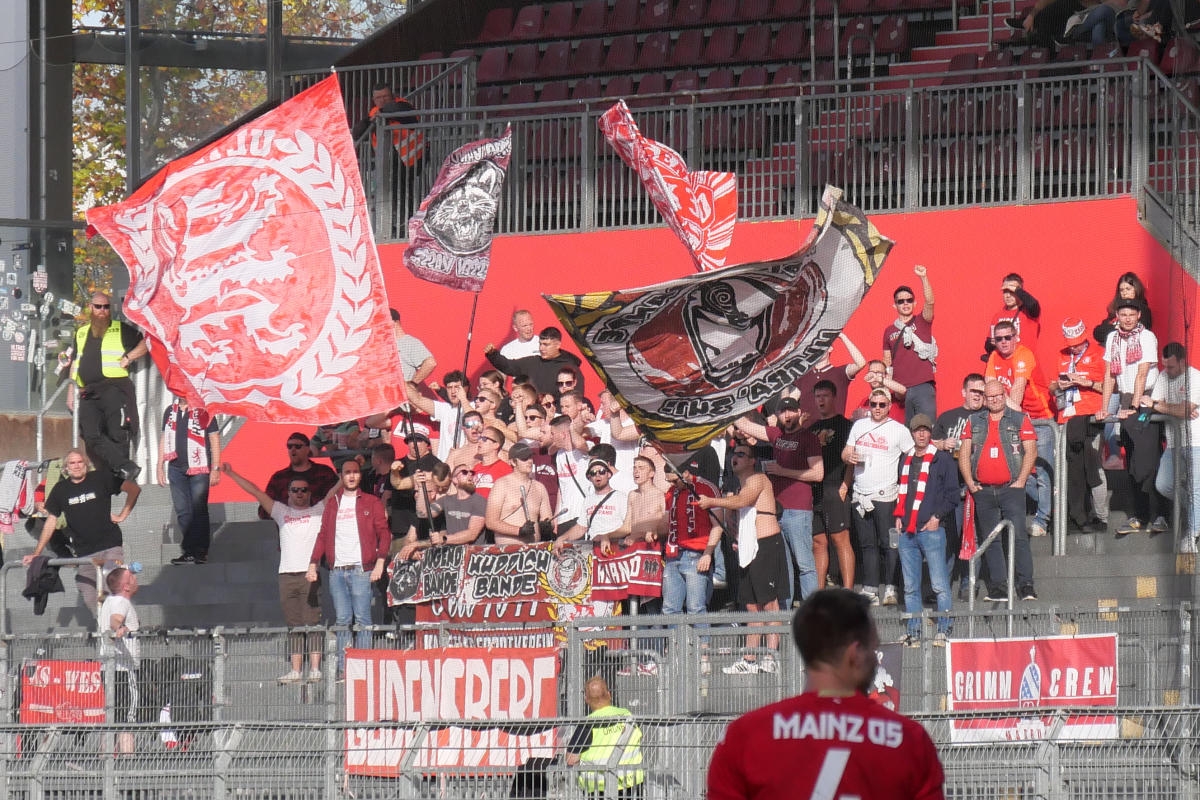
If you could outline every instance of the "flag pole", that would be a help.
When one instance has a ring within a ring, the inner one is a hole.
[[[475,321],[480,292],[474,292],[471,312],[468,327],[466,339],[466,346],[464,354],[464,362],[463,373],[469,377],[468,369],[469,361],[469,357],[472,341],[474,321]]]

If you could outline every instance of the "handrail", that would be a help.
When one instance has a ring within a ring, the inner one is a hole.
[[[991,531],[970,558],[968,566],[969,584],[968,610],[973,613],[975,605],[977,562],[989,547],[997,540],[1001,533],[1007,529],[1008,537],[1007,570],[1007,609],[1011,612],[1014,607],[1015,553],[1015,526],[1011,520],[1001,520]],[[1008,637],[1013,636],[1013,622],[1011,613],[1007,617]],[[974,613],[968,624],[969,636],[974,637]]]

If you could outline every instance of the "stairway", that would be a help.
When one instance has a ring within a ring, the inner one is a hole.
[[[958,27],[954,30],[937,32],[934,45],[913,48],[910,53],[910,60],[889,65],[888,76],[902,80],[882,80],[876,83],[879,89],[898,89],[910,86],[940,86],[954,55],[969,54],[980,56],[992,49],[988,42],[988,15],[959,16]],[[1011,33],[1003,21],[1009,14],[1008,10],[991,14],[993,44],[1006,41],[1010,38]],[[1031,3],[1020,3],[1019,9]]]

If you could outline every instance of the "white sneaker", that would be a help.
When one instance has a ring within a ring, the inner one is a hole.
[[[945,647],[948,640],[948,635],[942,631],[938,631],[934,637],[933,644],[936,647]]]
[[[310,683],[316,683],[321,681],[322,677],[322,673],[320,669],[313,668],[308,671],[306,680]]]
[[[293,669],[278,678],[278,682],[281,684],[291,684],[300,682],[302,678],[301,673],[297,670]]]
[[[762,660],[759,667],[759,671],[763,673],[774,674],[779,672],[778,662],[773,658],[768,657]]]
[[[744,674],[755,674],[760,672],[760,667],[757,661],[749,661],[745,659],[739,659],[733,663],[722,668],[722,672],[729,675]]]
[[[1043,537],[1047,536],[1047,528],[1040,523],[1035,522],[1030,526],[1029,535],[1032,537]]]
[[[1197,538],[1195,534],[1186,534],[1180,538],[1179,551],[1182,554],[1193,554],[1197,553]]]
[[[880,606],[880,600],[875,587],[867,587],[865,586],[858,592],[863,596],[869,599],[871,606]]]
[[[885,585],[882,600],[882,605],[887,606],[893,606],[897,605],[897,594],[893,585]]]

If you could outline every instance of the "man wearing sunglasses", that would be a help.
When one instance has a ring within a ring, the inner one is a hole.
[[[921,282],[923,293],[923,304],[920,315],[916,314],[916,296],[911,286],[903,285],[895,290],[893,296],[897,317],[883,333],[883,360],[895,381],[905,387],[904,403],[906,424],[917,414],[924,414],[932,419],[936,414],[935,362],[938,350],[932,331],[934,315],[934,294],[925,266],[917,265],[912,269]]]
[[[112,299],[106,293],[96,292],[91,297],[89,322],[77,328],[67,399],[68,407],[73,410],[78,395],[79,433],[96,468],[113,472],[123,480],[136,481],[141,469],[130,457],[130,444],[138,435],[139,423],[135,390],[128,371],[131,364],[147,353],[147,345],[142,334],[133,326],[112,319]]]
[[[280,555],[278,574],[280,601],[284,619],[289,627],[315,626],[321,624],[321,613],[319,583],[309,583],[305,576],[310,556],[318,534],[325,505],[323,494],[315,498],[307,480],[301,477],[291,479],[286,488],[287,502],[278,502],[237,472],[228,461],[220,467],[239,487],[257,500],[278,526]],[[301,682],[304,654],[309,654],[308,682],[318,682],[321,678],[321,634],[309,633],[290,636],[290,670],[278,679],[282,684]]]
[[[604,549],[610,546],[610,535],[619,532],[625,521],[628,510],[628,494],[612,488],[610,484],[614,471],[613,465],[600,458],[593,457],[588,460],[585,475],[590,487],[582,502],[582,512],[575,525],[557,538],[555,546],[559,549],[570,542],[579,540],[598,541]]]
[[[288,488],[294,479],[304,479],[315,497],[320,501],[338,483],[338,474],[328,465],[317,463],[311,460],[310,438],[302,432],[293,432],[287,437],[286,444],[289,462],[288,466],[273,473],[264,490],[265,494],[277,503],[288,504]],[[270,512],[261,505],[258,512],[260,519],[270,519]]]
[[[502,450],[505,440],[500,430],[494,427],[484,427],[480,436],[478,457],[473,466],[474,480],[477,492],[486,500],[497,481],[512,472],[512,467],[505,458]]]

